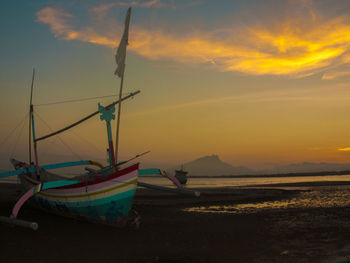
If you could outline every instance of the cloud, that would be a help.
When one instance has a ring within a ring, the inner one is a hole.
[[[58,8],[47,7],[42,9],[36,13],[37,19],[36,21],[39,22],[50,25],[51,32],[54,33],[55,37],[59,37],[63,35],[69,35],[72,30],[71,26],[69,24],[69,20],[72,16],[72,15],[59,8]]]
[[[103,13],[105,13],[112,8],[116,6],[132,7],[151,8],[157,8],[168,7],[168,5],[160,0],[139,1],[137,1],[133,0],[133,1],[116,2],[106,3],[101,4],[97,6],[91,8],[94,12]]]
[[[350,151],[350,148],[339,148],[336,150],[341,151]]]
[[[340,77],[350,75],[350,63],[347,62],[350,62],[346,56],[345,59],[341,60],[346,64],[341,64],[340,66],[336,67],[333,69],[331,69],[323,74],[322,77],[323,80],[331,80]]]
[[[203,64],[220,71],[232,71],[255,75],[286,75],[290,77],[306,77],[324,71],[323,79],[331,79],[346,74],[334,69],[349,61],[350,47],[350,21],[346,16],[324,19],[312,9],[307,16],[303,15],[297,16],[286,16],[282,20],[269,22],[265,25],[251,25],[238,29],[224,27],[210,31],[198,29],[194,32],[188,30],[182,34],[166,32],[160,29],[147,29],[137,25],[131,25],[129,50],[152,60],[170,60],[186,64]],[[156,0],[144,2],[138,1],[112,3],[97,6],[91,9],[95,15],[91,25],[79,29],[75,29],[72,22],[73,16],[62,9],[51,7],[47,7],[36,13],[37,21],[49,25],[52,33],[59,39],[70,40],[77,40],[116,48],[119,42],[120,36],[115,36],[112,26],[99,27],[98,23],[112,23],[122,31],[122,25],[108,16],[108,10],[113,6],[125,4],[146,7],[158,7],[162,5],[162,1]]]
[[[131,6],[136,7],[143,7],[147,8],[154,7],[158,8],[167,6],[159,0],[158,0],[150,0],[145,2],[141,1],[131,1],[121,2],[117,3],[117,5],[122,6],[127,6],[127,7]]]
[[[150,0],[146,1],[134,0],[130,0],[132,1],[116,2],[115,1],[114,6],[136,7],[145,8],[170,8],[174,9],[187,7],[191,6],[196,5],[201,2],[199,1],[201,0],[190,0],[192,1],[186,0],[185,3],[179,4],[174,1],[170,0],[171,1],[159,0]]]
[[[51,30],[55,37],[66,40],[79,40],[85,42],[113,47],[117,45],[117,39],[111,39],[110,37],[102,35],[96,32],[93,27],[86,27],[80,30],[75,30],[68,20],[74,17],[63,9],[50,7],[47,7],[42,9],[36,13],[36,21],[41,23],[48,24]]]
[[[322,79],[325,80],[330,80],[340,77],[348,75],[350,75],[350,71],[333,71],[326,73],[322,75]]]
[[[317,87],[317,92],[315,92],[315,88],[293,89],[285,89],[251,92],[246,94],[227,96],[219,96],[207,98],[200,98],[186,102],[182,102],[175,104],[170,104],[158,106],[154,105],[149,109],[136,112],[125,113],[128,118],[139,116],[150,115],[156,113],[160,113],[168,111],[175,111],[183,109],[191,109],[205,105],[223,105],[224,103],[235,104],[242,103],[246,105],[249,103],[267,103],[270,105],[273,103],[293,103],[293,105],[299,104],[303,102],[308,105],[318,103],[322,104],[327,103],[333,103],[337,105],[347,105],[348,98],[350,93],[348,86],[344,87],[332,86],[330,87]],[[311,149],[316,151],[316,148]]]

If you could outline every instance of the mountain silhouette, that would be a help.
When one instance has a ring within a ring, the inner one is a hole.
[[[236,167],[229,164],[221,161],[218,155],[211,155],[209,156],[205,156],[194,160],[187,163],[183,164],[183,169],[188,172],[188,175],[193,176],[209,176],[230,175],[234,175],[251,174],[252,172],[251,170],[245,167],[239,166]]]
[[[295,163],[276,167],[274,170],[275,173],[292,173],[313,172],[317,172],[336,171],[343,171],[350,170],[350,164],[348,163],[324,163],[326,162],[319,163],[315,163],[305,162],[303,163]]]

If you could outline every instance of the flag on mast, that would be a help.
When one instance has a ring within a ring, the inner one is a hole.
[[[129,27],[131,12],[131,7],[129,7],[129,8],[126,15],[125,22],[125,26],[123,34],[118,48],[115,57],[117,65],[117,68],[114,74],[120,77],[123,75],[125,66],[126,50],[126,48],[128,44],[128,35]]]

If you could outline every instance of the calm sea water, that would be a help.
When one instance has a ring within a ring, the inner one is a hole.
[[[296,196],[291,199],[286,199],[274,201],[265,201],[250,203],[246,203],[226,205],[209,205],[189,207],[184,209],[183,212],[194,213],[237,214],[254,213],[266,210],[290,208],[309,208],[332,207],[345,207],[350,205],[350,186],[346,185],[344,188],[336,187],[332,189],[323,190],[323,189],[301,192]],[[350,175],[339,175],[335,176],[317,176],[299,177],[247,178],[189,178],[186,187],[191,188],[230,187],[234,187],[283,183],[314,182],[318,181],[322,182],[333,181],[350,181]],[[171,181],[164,177],[142,177],[138,180],[142,182],[164,186],[174,187]],[[15,183],[19,183],[16,177],[0,179],[0,182]]]
[[[348,207],[350,204],[350,189],[340,189],[334,188],[336,189],[306,191],[307,192],[301,192],[296,196],[290,199],[286,199],[273,201],[266,201],[250,203],[243,203],[228,205],[212,205],[191,207],[183,209],[183,211],[191,213],[232,214],[247,214],[278,209],[299,208],[315,208]]]
[[[313,182],[320,181],[326,182],[327,181],[350,181],[350,175],[335,175],[331,176],[318,176],[296,177],[273,177],[251,178],[189,178],[186,186],[190,188],[209,187],[227,187],[259,185],[283,183]],[[171,181],[164,177],[141,177],[139,181],[147,183],[160,185],[163,186],[173,186]],[[10,177],[6,178],[0,179],[0,182],[18,183],[17,177]]]
[[[309,182],[324,181],[322,182],[331,181],[350,181],[350,175],[338,175],[334,176],[317,176],[295,177],[273,177],[251,178],[189,178],[186,186],[190,188],[209,187],[227,187],[259,185],[275,184],[280,183],[288,183]],[[162,177],[158,178],[153,177],[149,178],[144,177],[139,179],[141,181],[147,183],[151,183],[160,185],[165,186],[172,186],[172,182],[167,179]]]

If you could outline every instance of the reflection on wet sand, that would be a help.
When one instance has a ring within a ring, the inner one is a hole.
[[[187,212],[202,213],[216,213],[231,214],[254,213],[274,209],[301,208],[318,208],[341,207],[350,206],[350,190],[346,189],[340,190],[327,191],[317,190],[301,192],[295,197],[288,199],[281,200],[275,201],[270,201],[250,203],[237,204],[229,205],[215,205],[194,207],[183,209]]]

